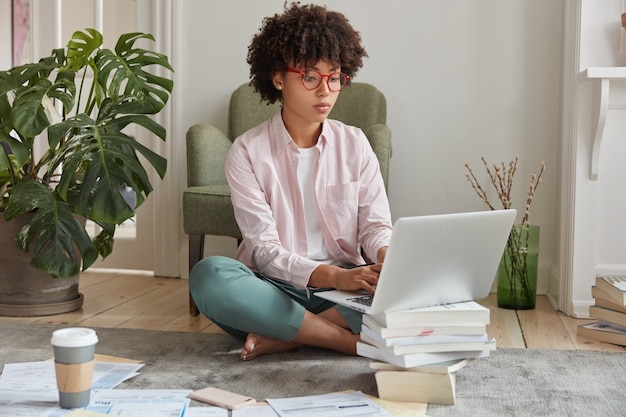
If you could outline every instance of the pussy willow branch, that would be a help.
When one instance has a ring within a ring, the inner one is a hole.
[[[511,191],[513,183],[514,176],[517,169],[517,167],[518,157],[515,157],[515,159],[509,163],[509,169],[507,177],[507,189],[506,198],[510,209],[511,203]],[[504,167],[504,162],[503,165]]]
[[[474,190],[483,201],[488,205],[491,210],[496,210],[491,204],[488,199],[486,191],[480,186],[480,184],[474,175],[472,170],[466,162],[465,166],[470,173],[465,175],[467,180],[472,186]]]
[[[496,164],[490,165],[483,156],[481,159],[493,186],[504,209],[510,209],[512,204],[511,197],[511,192],[519,158],[516,155],[515,159],[509,162],[508,168],[503,161],[500,166]],[[522,222],[522,226],[528,224],[530,213],[530,208],[536,189],[541,182],[541,177],[545,169],[545,163],[542,161],[540,172],[532,174]],[[476,193],[491,210],[495,210],[494,205],[490,202],[486,192],[479,183],[470,166],[466,162],[465,166],[469,173],[464,175]]]
[[[530,207],[537,187],[542,181],[541,177],[545,169],[545,164],[542,160],[541,167],[539,174],[533,172],[531,179],[528,194],[526,201],[525,209],[524,214],[522,221],[522,225],[527,224],[529,219],[530,213]]]

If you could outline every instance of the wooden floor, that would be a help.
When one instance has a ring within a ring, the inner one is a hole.
[[[213,333],[222,331],[204,316],[190,317],[188,310],[188,289],[187,280],[158,278],[147,275],[124,272],[87,271],[81,274],[80,291],[86,296],[83,308],[77,311],[54,316],[27,318],[0,317],[0,322],[51,324],[72,326],[77,325],[86,327],[147,329],[164,331],[197,332]],[[489,335],[496,338],[499,347],[624,351],[623,347],[576,336],[576,329],[578,325],[592,321],[572,318],[554,310],[544,296],[538,296],[536,309],[521,311],[501,309],[496,306],[495,294],[479,302],[491,309],[491,323],[488,328]]]

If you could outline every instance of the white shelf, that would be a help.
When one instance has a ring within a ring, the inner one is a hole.
[[[599,164],[600,150],[604,134],[604,130],[609,107],[609,94],[611,86],[611,81],[618,81],[618,84],[625,85],[622,81],[626,81],[626,67],[590,67],[582,73],[583,78],[594,81],[593,98],[593,119],[592,119],[594,131],[593,145],[591,159],[591,180],[597,180],[599,168]]]
[[[591,67],[584,71],[584,76],[589,79],[626,79],[626,67]]]

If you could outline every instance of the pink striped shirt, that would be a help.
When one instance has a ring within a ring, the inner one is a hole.
[[[256,271],[303,289],[307,286],[311,272],[321,264],[307,258],[307,242],[304,211],[297,176],[299,149],[286,130],[279,111],[269,120],[245,133],[235,140],[227,156],[225,171],[230,188],[236,219],[243,235],[243,241],[237,251],[237,259]],[[323,237],[329,253],[336,265],[356,265],[364,262],[359,250],[360,244],[369,258],[375,260],[379,249],[389,244],[392,226],[388,201],[377,158],[362,130],[333,120],[323,122],[322,132],[316,146],[320,151],[319,163],[316,167],[315,196]]]

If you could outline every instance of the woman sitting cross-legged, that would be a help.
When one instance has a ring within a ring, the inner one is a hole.
[[[314,292],[330,289],[374,291],[389,242],[392,226],[388,201],[377,158],[363,132],[359,129],[327,118],[338,97],[359,69],[366,54],[360,37],[343,14],[331,11],[322,6],[291,4],[282,14],[267,18],[249,46],[247,60],[250,65],[251,83],[266,102],[281,102],[281,109],[270,119],[237,138],[230,149],[225,167],[236,218],[243,237],[235,258],[212,256],[200,261],[190,274],[190,290],[199,310],[224,330],[244,341],[241,358],[246,361],[265,354],[287,351],[305,345],[319,346],[355,356],[361,325],[361,313],[314,296]],[[367,265],[360,248],[373,263]]]

